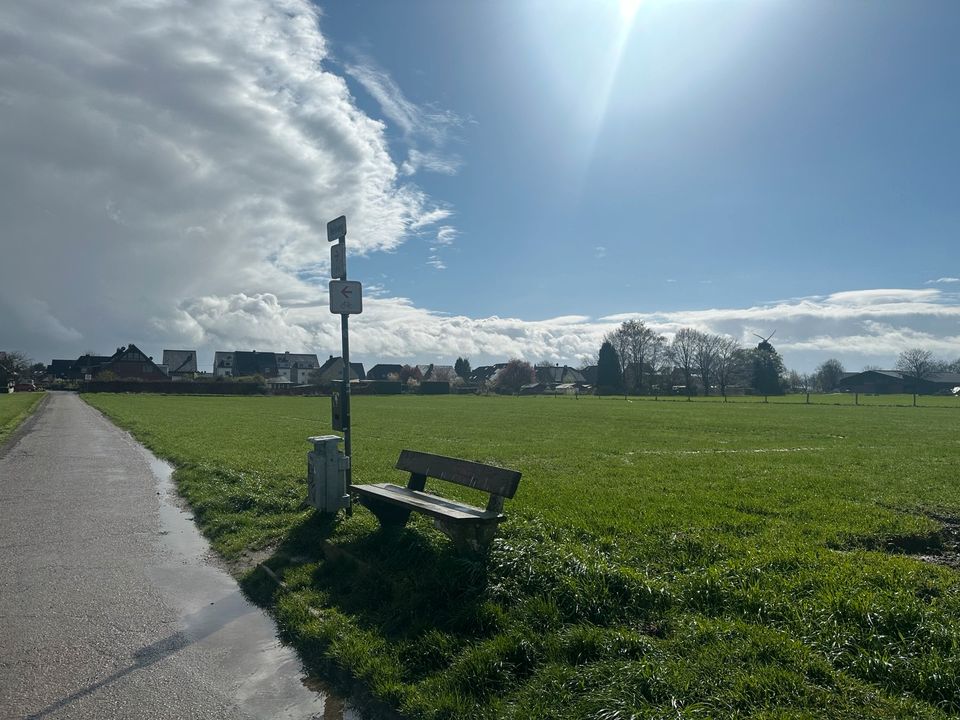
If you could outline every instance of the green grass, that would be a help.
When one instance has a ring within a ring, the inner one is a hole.
[[[43,393],[0,393],[0,445],[2,445],[13,432],[33,411],[40,400],[44,395]]]
[[[391,397],[354,399],[355,482],[404,481],[391,467],[404,447],[515,467],[524,475],[499,537],[487,557],[462,557],[421,518],[396,536],[384,535],[364,508],[329,524],[303,510],[306,436],[329,432],[329,400],[312,398],[236,398],[91,395],[85,398],[177,466],[179,486],[216,549],[232,560],[263,549],[288,588],[280,591],[258,571],[243,580],[251,595],[272,606],[281,626],[310,664],[336,676],[357,678],[376,699],[415,718],[752,718],[947,717],[960,712],[960,579],[955,571],[890,551],[902,548],[934,550],[945,541],[939,518],[960,516],[960,415],[945,397],[942,407],[853,406],[818,403],[697,400],[690,402],[583,398]],[[427,488],[469,500],[472,492],[438,483]],[[321,553],[321,541],[345,553]]]

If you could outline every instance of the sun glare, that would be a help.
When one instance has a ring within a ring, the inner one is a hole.
[[[621,19],[627,23],[632,22],[643,0],[619,0],[619,10]]]

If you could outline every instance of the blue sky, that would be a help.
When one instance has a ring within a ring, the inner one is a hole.
[[[955,250],[960,228],[955,196],[960,173],[960,101],[955,85],[960,73],[960,5],[926,2],[922,13],[914,3],[758,2],[641,2],[632,18],[611,1],[514,3],[326,3],[322,21],[338,59],[374,64],[387,72],[413,103],[434,105],[465,119],[443,148],[464,163],[456,175],[424,174],[419,184],[454,208],[458,240],[438,253],[447,270],[424,272],[429,243],[412,242],[393,255],[372,257],[354,268],[422,304],[459,313],[538,317],[739,305],[860,288],[917,286],[956,269]],[[373,117],[389,118],[360,83],[350,80],[359,104]],[[392,132],[394,152],[404,152],[405,138]]]
[[[207,365],[216,350],[248,349],[338,354],[339,321],[327,311],[326,221],[344,212],[349,217],[350,276],[365,283],[365,312],[352,323],[354,353],[362,362],[449,362],[464,354],[477,364],[515,357],[581,364],[595,353],[603,334],[635,316],[670,338],[679,327],[691,326],[753,342],[752,332],[772,332],[788,366],[805,371],[831,356],[852,368],[892,365],[900,350],[922,346],[949,360],[960,356],[960,263],[957,259],[960,172],[959,5],[953,1],[893,2],[630,0],[476,1],[212,0],[199,4],[106,0],[93,6],[37,0],[0,6],[0,136],[4,262],[0,264],[0,346],[47,360],[134,342],[156,356],[165,348],[192,348]]]

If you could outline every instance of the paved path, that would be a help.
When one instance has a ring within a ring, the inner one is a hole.
[[[73,394],[52,393],[21,435],[0,452],[0,718],[328,718],[355,718],[340,702],[304,687],[297,657],[276,642],[273,621],[242,598],[233,579],[210,563],[206,546],[173,498],[168,468]]]

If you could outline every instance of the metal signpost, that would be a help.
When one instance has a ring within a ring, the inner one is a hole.
[[[330,312],[341,316],[343,374],[341,393],[332,395],[334,425],[340,425],[335,429],[342,429],[344,437],[344,454],[346,458],[346,478],[347,494],[352,481],[352,456],[350,402],[350,374],[348,320],[350,314],[362,313],[362,287],[360,282],[347,281],[345,239],[347,230],[345,216],[341,216],[327,223],[328,242],[337,242],[331,248],[331,280],[329,284]]]

